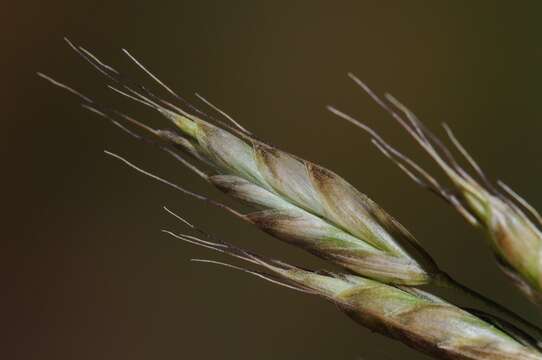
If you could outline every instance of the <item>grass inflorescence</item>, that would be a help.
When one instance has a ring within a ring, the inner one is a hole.
[[[109,87],[116,92],[146,106],[164,116],[173,129],[155,129],[125,114],[97,103],[92,99],[45,75],[39,75],[81,98],[85,108],[107,119],[131,136],[160,148],[211,185],[250,206],[254,210],[244,212],[180,186],[140,168],[119,155],[107,153],[138,171],[193,197],[218,207],[283,241],[302,248],[342,268],[343,272],[335,273],[308,270],[276,260],[270,260],[216,239],[178,215],[178,219],[199,235],[167,233],[181,240],[233,256],[259,267],[258,271],[214,261],[206,261],[240,269],[275,283],[306,293],[322,297],[335,304],[357,322],[373,330],[400,341],[420,351],[445,359],[542,359],[540,348],[540,329],[497,303],[462,285],[442,270],[418,240],[380,206],[337,174],[316,164],[281,150],[261,140],[211,103],[200,97],[218,116],[210,115],[196,108],[173,91],[124,49],[125,54],[164,89],[173,100],[167,100],[128,78],[83,48],[68,41],[69,46],[110,81]],[[405,121],[382,100],[373,98],[391,112],[418,142],[434,157],[463,192],[451,193],[443,190],[433,178],[419,166],[386,143],[377,133],[350,117],[332,108],[334,112],[368,131],[373,136],[375,144],[413,178],[451,203],[471,222],[485,225],[490,232],[495,219],[485,219],[496,210],[490,191],[483,192],[461,171],[441,157],[430,141],[428,133],[413,115],[392,98],[391,103],[403,111],[410,122]],[[480,299],[513,321],[515,325],[484,312],[464,310],[447,301],[420,289],[423,284],[456,288]],[[499,254],[520,275],[524,274],[509,254]],[[506,238],[513,243],[514,239],[509,233]],[[524,214],[516,206],[517,214]]]

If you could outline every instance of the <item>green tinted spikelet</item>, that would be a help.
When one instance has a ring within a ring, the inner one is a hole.
[[[185,102],[189,111],[184,110],[156,96],[143,86],[130,83],[116,70],[105,64],[87,51],[70,43],[75,50],[101,72],[110,78],[117,86],[109,86],[117,92],[153,109],[168,119],[179,132],[151,128],[121,113],[104,109],[88,98],[57,82],[53,82],[77,94],[86,102],[85,107],[112,120],[114,124],[136,137],[142,138],[113,119],[119,117],[151,134],[157,141],[152,141],[219,189],[258,208],[256,212],[245,214],[229,209],[234,214],[254,224],[263,230],[283,240],[304,248],[321,257],[332,261],[354,272],[383,282],[404,285],[419,285],[441,281],[443,275],[431,258],[412,236],[379,206],[335,173],[273,147],[257,139],[236,123],[234,127],[208,116]],[[177,154],[178,149],[196,159],[200,165],[194,166]],[[184,101],[142,67],[147,72],[179,100]]]
[[[372,330],[398,340],[419,351],[444,359],[460,359],[529,360],[542,359],[542,354],[528,343],[531,339],[514,336],[474,315],[421,290],[394,287],[359,276],[310,271],[291,266],[280,261],[266,259],[223,242],[215,242],[188,235],[179,235],[166,231],[170,235],[182,240],[239,258],[263,268],[266,272],[253,271],[218,262],[205,260],[195,260],[220,264],[236,268],[281,285],[314,295],[320,296],[335,304],[355,321]]]
[[[192,139],[200,150],[199,155],[214,165],[219,174],[209,176],[208,180],[218,188],[228,194],[262,209],[246,215],[247,220],[276,237],[304,248],[319,256],[330,260],[357,273],[383,282],[410,285],[417,285],[431,282],[433,276],[438,276],[440,272],[432,260],[418,245],[415,239],[381,208],[371,200],[337,175],[328,170],[267,145],[244,134],[235,136],[227,131],[198,119],[195,123],[197,128]],[[175,122],[190,121],[186,118],[180,121],[178,116]]]
[[[455,137],[449,127],[444,123],[444,127],[451,141],[476,172],[476,176],[467,173],[458,163],[450,151],[418,119],[410,110],[390,95],[386,95],[386,102],[378,97],[364,84],[354,76],[349,76],[366,91],[373,99],[396,119],[400,124],[433,159],[442,169],[453,184],[453,190],[443,188],[432,176],[410,159],[389,145],[374,131],[355,119],[331,107],[331,111],[366,131],[373,137],[373,143],[387,156],[391,159],[410,177],[420,185],[430,190],[449,203],[471,224],[481,228],[485,231],[500,266],[518,287],[535,303],[542,303],[542,219],[537,211],[502,182],[495,186],[490,182],[479,166],[467,152]],[[391,106],[399,110],[404,117],[395,111]]]

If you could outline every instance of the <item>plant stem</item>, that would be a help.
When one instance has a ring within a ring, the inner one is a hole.
[[[527,328],[532,332],[533,332],[540,347],[542,344],[542,329],[509,309],[503,305],[470,288],[456,280],[446,273],[442,273],[439,281],[439,285],[456,290],[465,295],[471,298],[481,302],[490,308],[511,319]]]

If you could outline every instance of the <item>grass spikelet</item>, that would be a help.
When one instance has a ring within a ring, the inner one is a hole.
[[[354,272],[382,282],[404,285],[419,285],[442,281],[442,272],[428,254],[404,228],[374,202],[335,173],[262,142],[228,117],[231,125],[225,124],[190,106],[184,110],[155,95],[146,88],[128,80],[119,72],[82,48],[70,43],[72,48],[112,81],[111,88],[118,93],[145,105],[161,114],[176,128],[177,132],[160,129],[153,129],[117,111],[109,111],[88,98],[73,90],[85,103],[97,113],[110,119],[118,125],[121,120],[128,121],[146,133],[162,148],[178,158],[181,162],[217,188],[254,206],[255,211],[240,217],[280,239],[306,249],[316,255],[334,262]],[[180,156],[179,151],[197,160],[200,165],[195,165]],[[157,81],[155,76],[131,55],[131,59]],[[177,98],[181,98],[159,80],[159,84]]]
[[[498,181],[496,185],[491,182],[478,164],[460,143],[447,125],[443,124],[444,129],[452,143],[474,171],[474,175],[469,173],[459,165],[451,151],[432,133],[420,121],[411,111],[391,95],[385,95],[386,101],[378,97],[364,84],[354,76],[349,76],[359,85],[405,129],[442,169],[453,184],[453,189],[446,189],[416,163],[393,148],[375,132],[351,117],[333,108],[333,112],[369,132],[378,148],[391,159],[410,177],[420,185],[432,191],[451,205],[471,224],[484,230],[501,268],[532,302],[542,304],[542,217],[530,204],[502,182]]]
[[[197,261],[223,265],[247,272],[280,285],[309,294],[319,296],[335,304],[356,322],[384,335],[401,341],[411,347],[425,353],[444,359],[491,359],[495,360],[508,359],[541,359],[542,356],[532,344],[532,339],[522,333],[511,335],[501,328],[426,292],[408,287],[400,288],[388,285],[358,276],[323,272],[316,272],[295,267],[276,260],[270,260],[224,242],[216,242],[209,236],[203,239],[189,235],[178,235],[170,231],[164,231],[170,235],[180,240],[233,256],[263,268],[264,272],[250,270],[221,262],[208,260],[195,260]]]

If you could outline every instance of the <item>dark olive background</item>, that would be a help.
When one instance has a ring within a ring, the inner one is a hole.
[[[229,215],[143,177],[102,154],[106,148],[189,188],[224,200],[222,196],[162,152],[129,138],[105,121],[81,109],[76,99],[36,77],[35,71],[43,71],[156,126],[166,123],[153,113],[107,91],[103,78],[69,50],[61,38],[67,35],[138,79],[148,81],[119,51],[125,46],[183,95],[200,92],[265,139],[289,151],[333,169],[368,194],[410,229],[445,269],[468,284],[541,324],[535,309],[521,297],[496,268],[482,233],[470,227],[444,203],[417,187],[371,145],[366,135],[326,112],[325,105],[331,102],[377,128],[386,138],[438,174],[442,175],[397,125],[345,76],[351,70],[379,92],[391,91],[438,132],[441,121],[446,121],[492,177],[504,180],[542,209],[540,148],[542,61],[540,1],[304,1],[48,1],[13,2],[2,11],[2,134],[5,261],[2,351],[17,359],[329,359],[422,359],[426,357],[358,326],[325,301],[293,292],[240,273],[210,265],[190,263],[190,257],[226,258],[174,240],[159,232],[162,227],[182,232],[186,229],[161,209],[164,204],[226,240],[296,264],[318,268],[326,265],[261,233]]]

